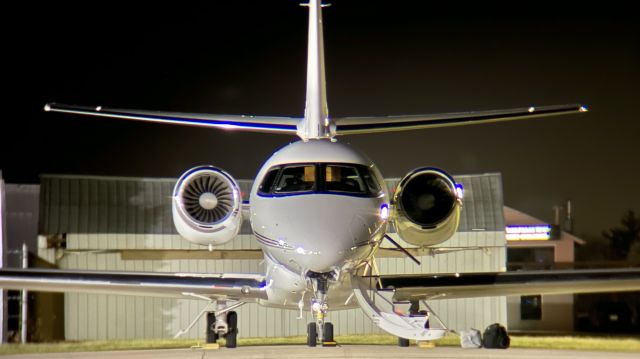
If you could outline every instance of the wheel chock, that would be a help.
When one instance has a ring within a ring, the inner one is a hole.
[[[322,342],[322,346],[325,347],[336,347],[337,345],[338,344],[334,341],[324,341],[326,342]]]
[[[436,347],[435,343],[432,341],[417,341],[417,347],[423,349],[431,349]]]
[[[196,345],[191,347],[191,349],[197,349],[212,350],[216,350],[220,348],[220,345],[217,343],[206,343],[201,345],[199,344]]]

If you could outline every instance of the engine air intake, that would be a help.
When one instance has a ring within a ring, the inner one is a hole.
[[[197,244],[208,245],[219,245],[227,242],[236,236],[242,222],[241,206],[242,200],[239,188],[235,180],[227,173],[213,166],[201,166],[189,170],[182,175],[175,185],[173,196],[173,218],[177,231],[186,239]]]
[[[204,173],[199,173],[183,184],[182,201],[186,212],[196,221],[206,224],[214,224],[224,219],[232,210],[233,194],[229,181],[206,172]]]
[[[408,181],[403,189],[402,195],[400,199],[401,207],[409,219],[413,222],[425,228],[432,228],[448,217],[453,210],[457,199],[450,180],[435,172],[426,172],[417,174]]]
[[[401,238],[411,244],[422,246],[428,246],[440,243],[450,238],[457,230],[460,214],[461,200],[454,180],[444,171],[434,168],[422,168],[413,171],[406,175],[400,182],[397,187],[392,200],[395,212],[394,221],[396,229]]]

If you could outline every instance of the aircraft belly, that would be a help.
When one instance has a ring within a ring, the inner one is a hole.
[[[276,308],[299,310],[299,304],[301,300],[306,311],[310,307],[313,296],[312,289],[307,287],[305,278],[267,259],[268,266],[267,275],[267,299],[260,299],[259,303],[264,306]],[[326,300],[331,310],[349,309],[358,307],[357,301],[352,294],[353,293],[350,282],[350,276],[345,275],[335,282],[331,282]]]

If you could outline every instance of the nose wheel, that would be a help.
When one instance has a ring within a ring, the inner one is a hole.
[[[307,345],[310,347],[316,347],[317,343],[318,336],[317,333],[317,324],[314,322],[312,322],[308,324],[307,329]]]
[[[334,340],[333,331],[333,324],[329,322],[325,322],[327,323],[324,323],[323,334],[323,346],[336,346],[336,344]]]
[[[323,325],[321,342],[323,347],[332,347],[337,345],[334,340],[333,329],[333,324],[329,322],[325,322]],[[318,327],[318,323],[314,322],[310,322],[307,327],[307,345],[310,347],[316,347],[318,342]]]

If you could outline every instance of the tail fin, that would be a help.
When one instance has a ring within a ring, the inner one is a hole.
[[[306,99],[304,120],[298,126],[298,134],[303,140],[333,137],[334,133],[332,133],[328,110],[326,88],[323,33],[322,16],[322,7],[321,0],[310,0],[308,4],[302,4],[309,8],[308,46],[307,63],[307,78]]]

